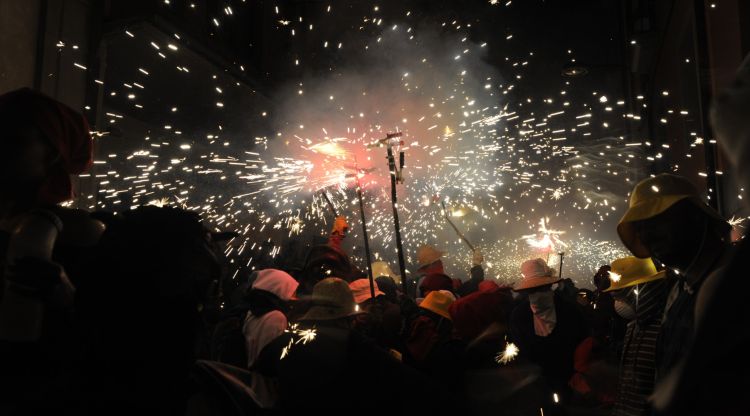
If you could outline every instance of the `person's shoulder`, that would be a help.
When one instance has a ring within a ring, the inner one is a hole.
[[[86,247],[95,245],[99,240],[105,229],[105,225],[103,222],[93,218],[89,212],[83,210],[60,207],[54,207],[51,211],[60,218],[63,224],[63,228],[58,240],[58,242],[67,245]]]
[[[277,310],[272,310],[263,315],[263,316],[266,320],[273,321],[282,321],[286,322],[287,320],[286,316],[281,311]]]
[[[395,359],[391,353],[381,347],[372,339],[357,331],[353,331],[349,334],[348,341],[348,345],[354,356],[362,358],[371,363],[377,363],[394,362]]]
[[[533,315],[528,301],[524,301],[515,306],[511,312],[509,318],[509,325],[516,338],[524,334],[528,333],[533,326],[532,324],[533,320]]]
[[[268,312],[259,318],[261,324],[271,326],[277,326],[286,328],[288,321],[286,316],[281,312],[277,310],[273,310]]]
[[[384,313],[387,314],[401,314],[401,305],[388,299],[386,299],[383,303]]]
[[[571,300],[563,294],[555,293],[555,305],[558,313],[561,312],[566,314],[575,315],[584,315],[580,308],[576,305],[574,300]]]
[[[531,310],[530,305],[528,301],[523,301],[513,306],[511,313],[511,320],[518,319],[525,317],[531,317]]]

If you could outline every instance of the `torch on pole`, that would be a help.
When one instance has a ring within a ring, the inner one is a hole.
[[[363,195],[360,181],[357,175],[357,191],[360,209],[365,251],[371,295],[371,299],[375,299],[374,280],[372,269],[371,258],[369,244],[369,240],[367,230],[366,219],[364,209],[363,199]]]
[[[397,182],[403,182],[401,175],[401,171],[404,166],[404,153],[400,152],[400,158],[399,166],[397,167],[393,150],[393,144],[392,139],[402,136],[402,132],[388,133],[386,138],[388,163],[389,167],[391,182],[391,199],[394,221],[396,243],[399,262],[399,268],[401,276],[403,294],[409,293],[407,289],[407,279],[405,265],[404,254],[402,242],[398,212]]]
[[[321,193],[325,200],[329,208],[332,212],[335,218],[339,216],[337,211],[335,207],[332,203],[328,195],[326,190],[325,189],[321,191]]]
[[[369,246],[369,239],[367,229],[365,211],[364,212],[363,194],[360,179],[360,171],[357,167],[356,171],[353,175],[356,180],[356,188],[359,204],[362,227],[366,260],[370,285],[371,296],[374,300],[375,296],[374,281],[371,260],[371,254]],[[347,176],[351,177],[349,173]]]
[[[450,218],[449,214],[444,202],[441,200],[441,205],[443,210],[444,216],[447,221],[462,241],[473,251],[475,251],[475,247],[473,245],[457,227]]]

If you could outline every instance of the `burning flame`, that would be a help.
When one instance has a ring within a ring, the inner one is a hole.
[[[346,158],[348,152],[342,147],[338,143],[330,142],[323,142],[312,145],[309,149],[314,152],[337,158],[342,159]]]
[[[538,234],[527,235],[522,237],[530,247],[537,248],[549,252],[555,251],[559,248],[564,248],[568,245],[562,241],[559,236],[565,233],[564,231],[556,230],[548,228],[549,224],[549,218],[542,218],[539,223]]]

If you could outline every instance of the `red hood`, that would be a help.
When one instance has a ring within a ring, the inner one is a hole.
[[[59,153],[60,161],[58,168],[50,173],[39,194],[39,202],[50,204],[56,204],[73,198],[72,185],[69,175],[83,173],[91,166],[93,158],[93,143],[89,131],[89,125],[82,115],[69,107],[55,100],[40,93],[27,88],[23,88],[0,95],[0,123],[6,129],[11,126],[31,125],[37,127],[46,137],[52,147]]]

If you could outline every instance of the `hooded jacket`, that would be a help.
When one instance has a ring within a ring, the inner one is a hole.
[[[289,324],[286,315],[278,309],[268,308],[260,309],[265,313],[260,316],[254,315],[253,310],[260,315],[259,308],[251,307],[245,318],[242,330],[245,337],[247,352],[247,367],[252,370],[262,350],[274,340],[283,334]],[[259,272],[258,277],[253,284],[252,290],[265,292],[276,297],[283,302],[289,301],[298,287],[297,281],[285,272],[273,269],[267,269]],[[253,398],[259,406],[264,408],[273,407],[277,398],[275,384],[270,380],[255,372],[257,377],[253,377],[251,387]]]
[[[282,311],[272,308],[263,308],[260,313],[258,308],[251,306],[251,310],[247,314],[242,328],[246,338],[248,362],[248,368],[252,367],[261,350],[271,341],[283,333],[287,326],[287,318]],[[289,301],[293,296],[298,284],[292,277],[283,271],[272,269],[267,269],[259,272],[258,277],[252,286],[252,290],[265,292],[273,295],[283,302]]]
[[[33,126],[39,129],[59,157],[58,161],[49,173],[38,194],[38,201],[44,204],[53,205],[71,199],[74,194],[70,175],[84,173],[93,163],[93,143],[89,130],[89,125],[82,115],[69,107],[43,94],[28,88],[23,88],[0,95],[0,123],[5,130],[17,127]]]

